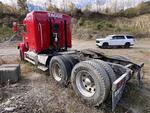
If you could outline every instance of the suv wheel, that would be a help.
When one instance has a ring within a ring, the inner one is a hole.
[[[130,43],[128,42],[126,43],[125,44],[125,48],[129,48],[130,47]]]
[[[107,43],[103,43],[102,48],[108,48],[109,46],[109,44]]]

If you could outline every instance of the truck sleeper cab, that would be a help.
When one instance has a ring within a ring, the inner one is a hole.
[[[27,15],[23,22],[23,26],[24,25],[26,30],[23,33],[23,41],[27,49],[28,47],[29,51],[33,51],[36,53],[40,53],[46,50],[55,48],[56,49],[66,49],[67,47],[71,48],[72,44],[71,43],[71,37],[72,39],[71,32],[71,26],[70,28],[71,21],[71,17],[68,16],[63,14],[55,13],[43,12],[39,11],[35,11],[28,14]]]

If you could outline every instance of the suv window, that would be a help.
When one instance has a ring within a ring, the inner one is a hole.
[[[126,36],[128,40],[129,39],[134,39],[134,37],[132,36]]]
[[[112,39],[125,39],[125,37],[123,36],[113,36]]]

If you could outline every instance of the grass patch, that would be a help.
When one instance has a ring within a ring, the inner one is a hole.
[[[139,110],[144,113],[148,113],[150,110],[149,106],[150,107],[149,103],[150,105],[150,98],[146,96],[143,92],[143,89],[138,87],[137,83],[134,83],[134,82],[132,79],[131,82],[129,82],[123,94],[123,98],[122,98],[124,102],[128,104],[128,106],[132,108],[133,109]]]
[[[105,21],[101,21],[97,23],[96,26],[97,30],[103,30],[101,29],[106,30],[113,28],[115,27],[109,22]]]
[[[37,68],[38,67],[30,63],[23,61],[19,62],[21,63],[21,70],[23,74],[26,74],[32,72],[42,73],[42,71],[41,70]]]
[[[1,42],[9,38],[11,38],[9,37],[13,35],[12,28],[9,27],[4,25],[5,26],[0,25],[0,42]]]

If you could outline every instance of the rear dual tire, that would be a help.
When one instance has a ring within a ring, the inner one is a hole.
[[[104,68],[109,78],[111,85],[117,78],[116,76],[115,73],[111,67],[108,63],[101,60],[96,59],[92,60],[97,63]]]
[[[71,73],[72,70],[75,64],[79,62],[80,61],[72,56],[66,55],[59,55],[61,56],[56,56],[52,57],[52,58],[49,65],[49,72],[50,74],[56,82],[62,86],[67,86],[70,79]]]
[[[97,106],[105,101],[108,96],[108,95],[110,91],[110,81],[106,71],[105,70],[102,65],[98,63],[93,60],[89,60],[91,61],[84,61],[79,63],[73,68],[71,76],[71,82],[74,90],[78,97],[81,98],[81,101],[86,104],[94,106]]]
[[[105,62],[98,60],[93,60],[85,61],[78,63],[80,61],[78,60],[74,58],[74,59],[70,56],[60,55],[62,56],[56,56],[51,59],[50,65],[49,67],[50,73],[54,79],[58,83],[62,86],[66,86],[67,85],[69,80],[70,80],[70,74],[71,76],[71,83],[73,88],[75,92],[81,100],[84,103],[88,105],[97,106],[105,101],[109,94],[111,89],[111,85],[113,81],[115,81],[116,78],[114,73],[111,67]],[[55,71],[59,68],[61,73],[61,77],[59,77],[59,71]],[[59,79],[57,78],[58,76],[59,78]]]

